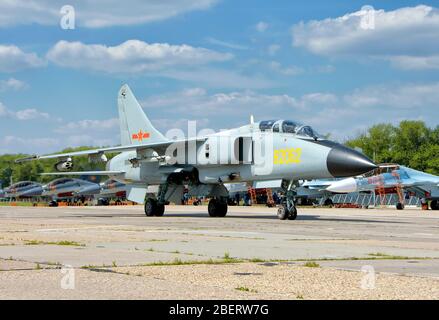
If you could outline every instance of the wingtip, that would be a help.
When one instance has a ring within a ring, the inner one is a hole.
[[[28,161],[31,161],[39,158],[38,157],[37,155],[31,155],[31,156],[23,158],[17,159],[13,162],[18,163],[20,163]]]

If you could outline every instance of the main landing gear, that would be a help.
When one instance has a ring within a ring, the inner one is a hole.
[[[227,200],[225,200],[221,198],[213,198],[209,201],[208,208],[208,212],[210,217],[225,217],[227,213],[228,207]]]
[[[146,216],[155,216],[160,217],[164,215],[165,209],[165,198],[168,187],[168,184],[162,184],[164,185],[160,185],[159,190],[157,197],[157,199],[151,198],[146,199],[144,206],[144,208]]]
[[[297,209],[295,203],[295,198],[296,194],[294,181],[290,181],[287,186],[283,181],[283,187],[285,194],[282,200],[282,202],[278,210],[277,214],[279,219],[282,220],[295,220],[297,217]]]
[[[168,184],[167,183],[160,185],[158,194],[156,198],[146,198],[144,208],[146,216],[150,217],[153,216],[163,216],[165,211],[166,195],[168,188]],[[225,217],[228,210],[227,197],[222,195],[220,197],[217,192],[217,196],[213,197],[210,201],[208,205],[208,213],[210,217]]]

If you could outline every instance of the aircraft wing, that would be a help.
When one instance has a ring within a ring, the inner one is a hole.
[[[61,176],[68,175],[92,175],[90,176],[98,175],[113,176],[125,173],[125,171],[90,171],[72,172],[67,171],[65,172],[59,172],[43,173],[39,174],[42,175],[54,175],[58,176],[63,175]]]
[[[41,156],[35,155],[28,157],[15,160],[16,163],[44,159],[49,159],[58,158],[63,159],[76,156],[89,155],[97,155],[107,153],[116,153],[126,151],[138,150],[151,149],[155,150],[158,154],[163,154],[170,145],[175,144],[193,142],[204,141],[208,138],[194,138],[196,139],[175,140],[171,140],[164,142],[151,143],[131,145],[120,146],[114,147],[101,148],[89,150],[70,152],[60,154],[44,155]]]

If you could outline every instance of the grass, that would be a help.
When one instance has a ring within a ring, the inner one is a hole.
[[[319,268],[320,266],[319,264],[313,261],[308,261],[310,262],[306,262],[303,266],[305,267],[314,268]]]
[[[304,300],[304,299],[303,295],[300,294],[296,296],[296,299],[300,300]]]
[[[236,287],[235,290],[246,292],[258,293],[256,292],[258,291],[251,289],[250,289],[246,287]]]
[[[27,245],[53,245],[66,246],[70,246],[85,247],[85,244],[83,244],[73,241],[64,240],[55,242],[51,242],[36,240],[24,240],[26,246]]]
[[[204,260],[190,260],[184,261],[180,259],[177,258],[171,261],[164,261],[166,262],[161,261],[143,264],[140,265],[143,266],[168,266],[183,265],[212,264],[210,265],[229,264],[241,262],[245,261],[233,258],[228,257],[230,258],[226,259],[220,259],[216,260],[212,259]]]

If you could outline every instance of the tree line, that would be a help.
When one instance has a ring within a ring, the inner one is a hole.
[[[422,121],[402,121],[396,126],[389,124],[378,124],[371,127],[365,132],[352,139],[345,142],[346,145],[353,148],[359,148],[376,163],[395,163],[432,174],[439,175],[439,125],[434,128],[430,128]]]

